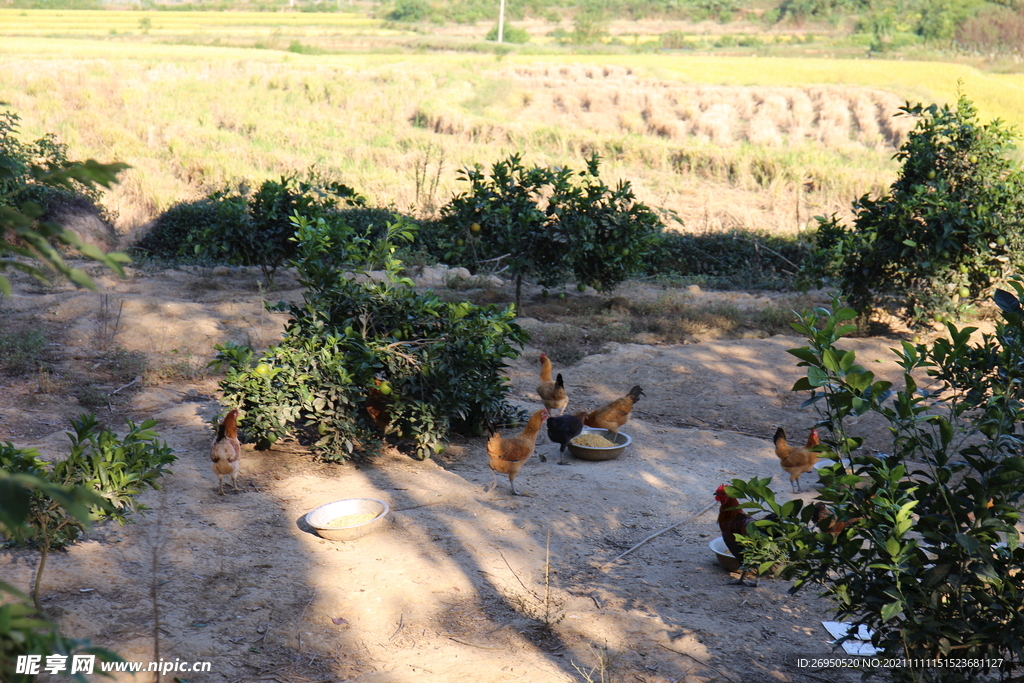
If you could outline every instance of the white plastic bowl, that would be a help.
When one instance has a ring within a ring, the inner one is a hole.
[[[341,500],[323,505],[308,513],[305,518],[307,523],[322,537],[329,540],[346,541],[357,539],[381,528],[390,508],[386,502],[378,499],[366,498],[354,498]],[[343,527],[335,527],[327,526],[331,521],[343,516],[357,514],[370,514],[375,514],[373,518],[359,524]]]
[[[714,552],[718,560],[722,567],[730,571],[738,571],[740,568],[740,562],[729,550],[725,543],[724,538],[720,536],[713,539],[709,544],[710,549]]]

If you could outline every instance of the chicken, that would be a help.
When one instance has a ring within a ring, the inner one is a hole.
[[[725,543],[730,552],[742,565],[743,559],[743,547],[736,538],[737,534],[747,535],[747,525],[755,520],[740,508],[738,500],[728,495],[725,490],[725,485],[720,485],[716,491],[715,498],[721,504],[718,519],[719,526]],[[744,578],[746,571],[741,567],[740,576],[736,583],[740,585],[746,585]],[[757,585],[756,579],[753,585]]]
[[[835,537],[837,536],[849,526],[863,518],[857,517],[846,520],[838,520],[834,512],[828,508],[825,504],[819,501],[813,504],[813,511],[811,521],[817,526],[820,531],[830,534]]]
[[[497,473],[508,474],[511,490],[514,495],[520,495],[514,485],[514,480],[519,471],[534,451],[538,434],[543,423],[549,416],[547,409],[542,409],[532,415],[527,425],[521,433],[514,437],[504,438],[496,432],[492,434],[487,443],[487,448],[493,479],[492,485],[486,490],[491,491],[497,484]]]
[[[541,366],[540,383],[537,388],[537,392],[540,396],[546,409],[550,411],[559,410],[558,416],[562,415],[568,404],[568,397],[561,374],[557,375],[556,379],[552,381],[552,363],[545,353],[541,353],[540,358]]]
[[[381,432],[386,433],[391,420],[389,395],[393,392],[390,383],[385,382],[378,378],[375,378],[375,387],[370,389],[367,394],[365,405],[365,409],[370,418]]]
[[[819,455],[811,449],[821,443],[816,429],[812,429],[805,446],[795,448],[788,445],[784,428],[779,427],[774,435],[775,453],[779,458],[781,468],[790,474],[791,487],[795,491],[801,491],[799,478],[802,473],[812,471]]]
[[[583,422],[587,426],[605,429],[617,434],[619,429],[627,422],[634,405],[644,393],[640,386],[636,385],[629,391],[627,395],[591,412],[583,417]],[[578,416],[583,415],[581,412]]]
[[[564,415],[549,418],[547,422],[547,432],[549,439],[553,442],[560,444],[559,458],[559,465],[568,465],[569,463],[565,461],[564,453],[569,442],[581,433],[584,425],[580,417],[573,415]]]
[[[226,476],[230,478],[234,490],[238,490],[236,481],[240,466],[241,452],[241,446],[237,436],[237,421],[238,409],[233,409],[225,417],[218,429],[217,435],[212,447],[211,456],[213,472],[217,475],[219,483],[219,493],[223,496],[223,478]]]

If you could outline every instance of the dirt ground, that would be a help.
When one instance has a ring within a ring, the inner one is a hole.
[[[300,298],[285,275],[278,291],[262,292],[252,271],[190,268],[146,273],[134,270],[123,282],[95,270],[100,294],[15,280],[15,296],[0,302],[0,327],[42,326],[47,333],[50,373],[0,378],[0,440],[37,448],[49,459],[66,452],[68,419],[96,401],[74,390],[117,347],[124,358],[145,358],[147,369],[132,386],[128,375],[108,377],[99,417],[120,430],[124,418],[158,420],[157,430],[179,456],[161,490],[141,497],[152,510],[127,527],[101,523],[82,542],[51,558],[43,585],[44,605],[70,635],[89,638],[133,661],[154,660],[154,589],[158,597],[160,658],[211,662],[210,673],[175,674],[183,681],[356,681],[363,683],[570,681],[665,683],[856,680],[855,673],[798,667],[796,658],[831,653],[821,621],[830,617],[829,604],[809,591],[789,595],[789,582],[763,579],[757,588],[734,586],[707,546],[718,533],[713,491],[731,478],[772,477],[781,500],[792,495],[774,454],[770,435],[781,424],[800,440],[817,417],[789,388],[801,374],[786,349],[801,345],[799,338],[706,339],[680,345],[609,344],[573,366],[555,366],[567,378],[571,410],[595,407],[639,383],[646,392],[624,430],[634,441],[620,459],[604,462],[530,460],[516,481],[525,496],[512,496],[504,476],[493,491],[483,438],[457,438],[443,456],[421,463],[393,451],[367,465],[330,465],[315,461],[292,443],[261,453],[244,446],[240,492],[218,495],[209,462],[210,422],[219,412],[217,378],[203,369],[215,343],[235,339],[263,347],[277,339],[286,316],[266,312],[262,301]],[[353,496],[386,500],[393,509],[382,531],[353,542],[329,542],[314,535],[302,517],[321,504]],[[535,409],[539,348],[529,347],[510,368],[514,403]],[[849,341],[862,363],[895,380],[891,337]],[[29,550],[0,550],[0,576],[26,588],[39,556]],[[773,296],[691,291],[687,296],[756,305]],[[632,285],[615,293],[628,298],[666,296],[659,287]],[[620,560],[613,559],[652,533],[677,525]],[[814,497],[813,476],[803,476],[803,499]],[[542,435],[537,451],[553,455],[557,448]],[[547,324],[537,317],[523,322],[535,328]],[[863,427],[880,437],[877,424]]]

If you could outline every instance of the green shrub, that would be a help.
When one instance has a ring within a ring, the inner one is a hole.
[[[114,519],[121,524],[127,523],[129,513],[147,508],[135,499],[146,488],[159,489],[158,478],[167,472],[166,467],[176,459],[171,449],[161,442],[153,428],[155,421],[149,420],[137,425],[128,419],[128,432],[122,437],[100,424],[94,414],[83,414],[71,421],[72,431],[68,433],[71,447],[68,457],[51,464],[38,458],[34,451],[17,449],[10,446],[0,447],[0,468],[12,473],[21,473],[42,478],[58,486],[81,486],[95,493],[103,503],[92,507],[91,516]],[[84,527],[81,521],[62,514],[54,515],[60,506],[43,507],[43,496],[33,502],[33,514],[29,519],[34,531],[24,539],[39,545],[45,539],[50,547],[62,547],[75,541]],[[9,536],[8,530],[0,526],[0,531]]]
[[[148,233],[139,243],[139,247],[155,255],[174,258],[196,258],[206,261],[261,267],[267,280],[271,281],[276,269],[295,256],[294,228],[290,218],[295,213],[332,222],[341,221],[341,207],[360,207],[366,201],[350,188],[340,183],[321,179],[314,170],[301,180],[297,175],[283,176],[279,181],[267,180],[253,193],[246,187],[218,191],[201,200],[177,204],[163,214]]]
[[[424,0],[396,0],[394,7],[387,15],[387,19],[392,21],[409,22],[416,22],[423,21],[427,16],[431,9],[429,4]]]
[[[658,44],[661,49],[678,50],[694,49],[694,44],[687,40],[686,33],[679,31],[670,31],[660,35]]]
[[[852,307],[865,317],[877,304],[898,307],[906,319],[918,325],[929,317],[938,320],[963,312],[968,305],[986,297],[1024,262],[1024,177],[1009,156],[1014,133],[997,120],[981,126],[974,105],[962,94],[955,107],[905,105],[901,111],[920,120],[896,156],[903,166],[888,195],[872,200],[867,194],[854,203],[855,217],[852,227],[842,224],[836,216],[818,219],[814,256],[807,260],[802,279],[805,285],[835,282]]]
[[[177,203],[158,216],[152,227],[139,241],[135,247],[153,255],[168,258],[180,258],[195,257],[197,252],[212,260],[227,259],[227,254],[220,250],[221,244],[200,245],[199,238],[204,235],[225,234],[233,230],[243,230],[248,228],[248,218],[244,201],[219,201],[211,197],[197,200]]]
[[[98,185],[108,186],[115,182],[118,173],[128,167],[124,164],[100,164],[92,160],[85,162],[72,162],[66,158],[66,149],[50,134],[28,145],[17,138],[19,116],[9,112],[0,112],[0,272],[12,267],[25,272],[43,282],[49,282],[47,276],[36,264],[40,262],[63,275],[78,286],[95,289],[93,282],[82,270],[68,266],[53,243],[73,247],[84,256],[102,263],[120,275],[124,275],[120,264],[128,260],[122,253],[105,254],[96,247],[84,244],[76,234],[54,223],[41,220],[45,209],[31,196],[31,190],[40,190],[43,186],[95,198]],[[11,295],[10,282],[0,274],[0,294]],[[10,259],[8,255],[20,256],[22,260]]]
[[[515,44],[524,44],[530,41],[529,33],[524,28],[512,26],[506,24],[503,28],[503,42]],[[488,41],[496,41],[498,38],[498,28],[496,24],[488,33],[485,39]]]
[[[840,619],[869,628],[880,659],[897,658],[920,664],[887,671],[894,681],[939,681],[954,683],[982,680],[1012,680],[1024,662],[1024,622],[1020,615],[1024,589],[1024,552],[1016,528],[1024,485],[1024,465],[1018,435],[1024,389],[1024,280],[1013,280],[1015,295],[999,290],[994,298],[1004,317],[993,333],[972,344],[973,329],[947,325],[949,337],[929,345],[905,343],[895,352],[905,387],[893,393],[890,382],[878,380],[856,361],[854,352],[837,348],[839,340],[856,329],[854,309],[820,310],[804,313],[794,327],[808,338],[809,345],[790,351],[808,371],[792,390],[811,393],[807,403],[818,407],[829,434],[822,455],[837,462],[820,470],[824,487],[817,498],[828,506],[828,515],[847,526],[834,535],[808,525],[817,517],[814,506],[803,507],[798,499],[779,506],[764,480],[734,480],[730,493],[750,499],[744,507],[774,510],[780,521],[762,523],[783,535],[788,557],[782,575],[797,579],[794,588],[818,585],[834,600]],[[863,438],[852,432],[859,418],[870,412],[886,421],[894,437],[888,454],[860,453]],[[915,377],[927,372],[934,389],[920,390]],[[963,666],[945,665],[954,660],[969,662]],[[754,552],[750,562],[764,557]]]
[[[439,260],[452,265],[463,265],[475,271],[488,266],[507,269],[516,281],[518,305],[523,278],[531,278],[546,288],[567,283],[571,277],[600,291],[609,291],[633,273],[639,272],[652,252],[661,222],[647,206],[635,200],[630,184],[625,180],[612,190],[599,179],[599,156],[588,158],[586,171],[523,166],[519,154],[494,164],[489,178],[479,166],[461,171],[461,178],[470,182],[470,190],[455,196],[441,211],[439,220],[427,228],[426,246]]]
[[[612,190],[599,179],[599,157],[595,154],[587,161],[587,170],[574,174],[566,169],[555,174],[546,212],[552,227],[550,238],[552,245],[568,245],[569,253],[565,263],[578,283],[591,286],[602,292],[609,291],[633,274],[642,271],[653,251],[663,225],[655,213],[644,204],[636,201],[629,181],[622,181]],[[564,282],[547,277],[540,284],[555,286]],[[579,181],[572,180],[575,174]]]
[[[89,516],[111,518],[126,524],[130,512],[145,509],[135,498],[145,488],[159,489],[157,479],[166,472],[166,466],[176,459],[170,448],[158,440],[153,421],[147,421],[138,426],[128,420],[129,431],[122,439],[98,422],[93,414],[86,414],[72,420],[71,450],[67,458],[51,464],[40,459],[35,451],[15,448],[10,444],[0,447],[0,471],[42,479],[59,488],[80,488],[90,492]],[[49,550],[73,543],[90,521],[79,514],[71,514],[63,502],[44,489],[36,489],[20,501],[28,528],[11,527],[7,520],[0,519],[0,532],[11,539],[32,544],[39,548],[42,557],[36,569],[32,598],[37,610],[42,612],[38,596]]]
[[[345,460],[360,451],[373,454],[386,434],[414,441],[417,457],[425,458],[441,450],[451,430],[480,432],[483,424],[519,420],[523,415],[506,402],[505,359],[516,357],[527,336],[514,322],[513,309],[442,301],[431,293],[416,293],[409,281],[397,276],[402,264],[394,258],[395,240],[413,241],[413,227],[402,221],[389,224],[386,236],[372,244],[323,221],[296,217],[299,279],[306,288],[303,303],[288,305],[292,320],[281,342],[256,359],[251,349],[235,345],[218,346],[217,361],[229,367],[221,386],[227,403],[244,410],[244,424],[259,448],[266,448],[285,435],[293,435],[328,460]],[[356,265],[364,275],[374,268],[386,271],[381,281],[357,281],[343,271]]]
[[[793,285],[798,271],[809,255],[809,246],[801,236],[791,237],[739,230],[732,230],[727,232],[685,233],[664,231],[660,236],[654,252],[649,260],[648,275],[675,275],[698,279],[720,288],[788,289]]]
[[[29,596],[7,583],[0,581],[0,680],[16,683],[32,683],[38,676],[17,672],[18,656],[36,655],[44,658],[50,655],[93,655],[102,661],[124,661],[112,652],[91,646],[88,640],[67,638],[59,633],[56,626],[39,612]],[[9,538],[17,539],[30,532],[29,518],[33,500],[42,499],[65,515],[84,525],[89,523],[89,507],[104,503],[95,494],[80,486],[58,486],[38,476],[25,473],[13,473],[0,466],[0,527]],[[10,443],[0,447],[0,457],[11,459],[11,451],[16,451]],[[87,683],[86,675],[79,673],[70,678],[81,683]]]

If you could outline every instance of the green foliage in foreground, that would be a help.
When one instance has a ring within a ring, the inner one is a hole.
[[[41,221],[44,209],[37,201],[41,188],[63,189],[75,194],[91,194],[100,186],[109,187],[127,164],[101,164],[93,160],[74,162],[67,160],[65,147],[49,135],[32,143],[23,143],[17,136],[19,116],[4,111],[0,116],[0,294],[11,295],[10,281],[1,273],[8,269],[23,271],[44,282],[48,282],[47,274],[37,264],[58,272],[80,287],[96,289],[90,278],[81,270],[68,265],[54,243],[71,247],[87,258],[98,261],[123,276],[121,264],[129,260],[121,253],[105,254],[94,246],[84,244],[76,234],[54,223]]]
[[[16,673],[18,657],[24,655],[38,655],[44,658],[49,655],[95,655],[100,661],[123,661],[117,655],[104,649],[91,646],[88,640],[67,638],[58,633],[57,626],[39,612],[28,595],[7,583],[0,580],[0,680],[16,683],[29,683],[37,677]],[[13,473],[0,467],[0,526],[15,539],[31,532],[30,520],[33,500],[42,499],[82,525],[90,523],[89,507],[102,505],[103,501],[96,494],[81,486],[59,486],[41,477],[23,473]],[[80,673],[70,677],[80,683],[87,683],[86,675]],[[12,449],[9,443],[0,449]]]
[[[783,541],[766,541],[760,531],[750,536],[751,554],[744,561],[763,570],[778,562],[777,547],[783,547],[789,560],[778,568],[783,576],[796,579],[794,590],[814,584],[834,601],[839,618],[873,630],[872,644],[883,652],[878,656],[921,662],[939,659],[976,662],[963,668],[924,666],[888,670],[894,681],[936,681],[966,683],[987,674],[1010,675],[1024,665],[1024,554],[1015,525],[1020,521],[1019,507],[1024,490],[1024,445],[1019,437],[1024,386],[1024,279],[1011,281],[1015,294],[999,290],[994,298],[1004,317],[993,333],[972,344],[970,338],[975,329],[947,325],[949,336],[930,345],[905,343],[895,353],[903,373],[903,388],[896,391],[857,363],[853,352],[836,347],[842,337],[854,331],[856,311],[818,309],[804,314],[794,326],[810,344],[790,351],[808,371],[792,390],[807,392],[822,416],[819,425],[830,430],[822,455],[837,461],[820,472],[824,487],[818,498],[827,505],[829,522],[814,528],[815,509],[796,500],[780,507],[764,480],[734,480],[729,493],[749,500],[743,507],[775,511],[781,521],[759,523]],[[891,453],[873,455],[857,451],[864,439],[853,432],[855,420],[871,412],[885,420],[893,434]],[[920,389],[914,376],[926,372],[939,389],[931,391]],[[847,525],[837,533],[825,532],[832,521]]]
[[[159,489],[158,478],[167,472],[167,466],[176,460],[171,449],[159,439],[153,428],[157,422],[148,420],[139,425],[127,420],[128,432],[122,437],[100,423],[93,414],[84,414],[71,420],[70,449],[67,458],[51,463],[42,460],[34,450],[13,448],[10,444],[0,448],[0,467],[9,472],[35,476],[62,487],[82,487],[95,493],[101,502],[91,506],[90,513],[93,518],[111,518],[122,524],[129,522],[129,513],[147,509],[136,498],[145,488]],[[48,495],[40,493],[28,502],[29,531],[15,534],[0,519],[0,531],[6,536],[41,547],[59,548],[74,542],[86,526],[76,516],[64,514],[63,506],[49,499]]]
[[[528,335],[514,323],[514,308],[444,302],[430,292],[417,294],[408,280],[397,276],[402,265],[394,256],[396,241],[412,242],[414,227],[401,221],[389,225],[386,237],[373,243],[355,236],[349,226],[295,217],[298,256],[295,263],[306,291],[303,302],[287,306],[292,319],[282,341],[257,359],[249,348],[233,345],[218,346],[217,360],[230,368],[221,384],[226,403],[244,410],[243,425],[260,449],[291,434],[329,460],[345,460],[360,451],[374,453],[385,435],[411,441],[420,459],[441,451],[451,430],[480,431],[484,422],[505,423],[523,417],[504,400],[508,389],[504,360],[517,357]],[[374,280],[367,276],[377,269]]]
[[[97,518],[112,518],[123,524],[131,511],[145,509],[135,498],[145,488],[159,488],[157,480],[175,458],[168,447],[157,440],[153,420],[137,426],[129,420],[129,432],[122,438],[100,424],[92,414],[86,414],[72,421],[71,450],[67,458],[51,464],[42,460],[34,450],[17,448],[9,443],[0,446],[0,532],[8,541],[32,544],[40,550],[40,561],[36,568],[31,597],[10,585],[0,581],[0,594],[4,595],[0,609],[0,680],[26,682],[36,677],[14,673],[18,655],[93,654],[104,661],[119,660],[112,652],[89,646],[88,641],[64,638],[45,617],[40,602],[42,579],[49,551],[72,543]],[[72,678],[84,683],[85,677],[80,674]]]
[[[917,324],[930,318],[938,321],[964,313],[969,305],[992,295],[993,290],[1024,264],[1024,175],[1009,157],[1015,134],[997,121],[980,125],[974,105],[962,94],[955,107],[908,105],[900,110],[919,121],[895,157],[904,164],[888,195],[875,199],[865,195],[854,203],[855,217],[852,227],[842,224],[837,217],[819,218],[814,255],[805,263],[804,282],[817,286],[833,281],[853,308],[866,317],[876,305],[886,305],[901,310],[906,319]]]

